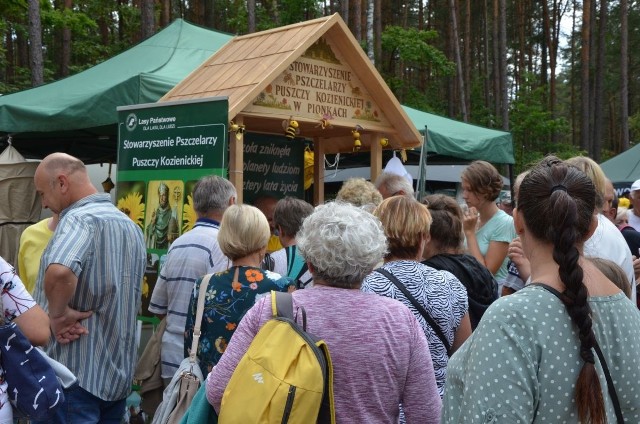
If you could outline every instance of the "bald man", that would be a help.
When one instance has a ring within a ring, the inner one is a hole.
[[[141,303],[141,284],[145,267],[146,255],[144,239],[141,229],[113,205],[108,194],[100,194],[90,181],[85,165],[75,157],[61,153],[55,153],[46,157],[37,168],[34,178],[36,189],[41,198],[43,207],[60,214],[60,220],[52,239],[43,253],[34,298],[48,312],[52,331],[55,339],[48,347],[48,353],[76,374],[79,386],[65,391],[65,404],[48,423],[119,423],[126,406],[126,398],[130,392],[136,355],[136,315]]]

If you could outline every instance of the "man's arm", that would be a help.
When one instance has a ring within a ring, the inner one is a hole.
[[[54,263],[48,266],[44,275],[44,289],[48,302],[50,321],[51,327],[56,340],[60,343],[68,343],[79,338],[82,334],[88,334],[88,330],[80,324],[80,321],[92,315],[91,311],[82,312],[72,309],[68,305],[75,292],[78,280],[77,276],[66,266]]]

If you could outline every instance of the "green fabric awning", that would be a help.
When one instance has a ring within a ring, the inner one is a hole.
[[[638,144],[633,147],[625,151],[602,163],[601,162],[601,167],[606,175],[616,186],[623,187],[630,187],[632,183],[640,178],[640,144]]]
[[[68,151],[88,162],[99,162],[103,155],[115,157],[117,110],[118,106],[155,102],[232,38],[230,35],[199,27],[178,19],[158,33],[116,56],[73,76],[45,85],[0,97],[0,133],[12,136],[13,145],[26,157],[41,157],[52,151]]]
[[[435,154],[467,160],[484,160],[494,163],[515,164],[512,137],[510,133],[468,124],[403,106],[405,111],[416,127],[423,134],[426,126],[428,133],[427,153]]]

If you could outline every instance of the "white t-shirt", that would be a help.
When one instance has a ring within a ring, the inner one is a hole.
[[[633,210],[629,210],[627,213],[628,221],[629,225],[635,229],[636,231],[640,231],[640,217],[635,214]]]
[[[632,299],[636,298],[635,278],[630,250],[620,230],[608,219],[601,214],[598,214],[598,225],[593,235],[584,243],[584,256],[589,257],[597,257],[610,260],[614,262],[620,266],[628,277],[632,287]]]
[[[0,256],[0,287],[2,298],[3,309],[1,312],[7,322],[12,320],[37,304],[33,299],[24,286],[22,282],[16,274],[15,269],[2,258]],[[11,423],[13,419],[13,411],[7,394],[8,386],[4,376],[4,370],[0,368],[0,375],[2,375],[0,386],[0,423]]]

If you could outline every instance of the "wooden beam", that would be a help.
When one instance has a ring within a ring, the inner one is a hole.
[[[314,205],[318,205],[324,202],[324,182],[325,178],[324,173],[324,159],[325,143],[319,138],[314,138],[314,144],[313,148],[314,152]]]
[[[375,182],[375,181],[382,172],[382,147],[379,140],[383,137],[383,133],[372,133],[368,135],[369,139],[370,151],[370,168],[371,182]]]
[[[242,134],[238,139],[235,133],[231,132],[229,134],[229,181],[235,186],[237,193],[237,197],[236,201],[239,205],[243,203],[243,153],[244,139]],[[233,122],[239,125],[243,124],[243,116],[236,116]]]

